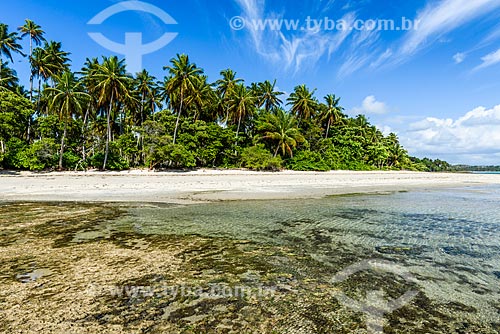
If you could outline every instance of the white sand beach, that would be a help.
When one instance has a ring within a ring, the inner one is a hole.
[[[500,176],[494,175],[435,173],[399,172],[387,172],[375,171],[365,172],[343,171],[321,172],[301,172],[285,171],[273,173],[244,171],[240,170],[201,170],[189,172],[157,172],[134,170],[121,172],[54,172],[50,173],[10,172],[2,172],[0,176],[0,201],[74,201],[190,203],[202,201],[242,200],[287,199],[312,198],[333,195],[364,193],[374,193],[443,187],[459,187],[492,184],[500,184]]]

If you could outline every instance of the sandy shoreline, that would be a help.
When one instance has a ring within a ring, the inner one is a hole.
[[[402,191],[440,187],[456,187],[493,184],[500,184],[500,177],[495,175],[429,173],[403,172],[361,172],[347,171],[317,172],[299,172],[285,171],[277,173],[268,173],[234,170],[201,170],[190,172],[153,172],[136,170],[121,172],[67,172],[59,173],[1,172],[0,177],[0,200],[7,201],[74,201],[190,203],[202,201],[287,199],[311,198],[345,194]]]

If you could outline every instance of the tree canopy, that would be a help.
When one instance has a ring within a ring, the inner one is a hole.
[[[202,69],[185,54],[178,54],[164,64],[165,76],[157,79],[146,70],[134,74],[128,73],[125,61],[116,57],[87,58],[79,72],[70,72],[71,57],[60,42],[46,40],[44,30],[33,21],[27,20],[17,31],[11,32],[8,26],[0,23],[0,167],[5,168],[44,169],[80,169],[175,168],[214,167],[229,168],[318,170],[345,169],[367,170],[375,169],[444,170],[450,167],[447,163],[410,157],[400,143],[396,134],[385,135],[363,115],[350,117],[344,113],[340,97],[332,93],[322,97],[316,96],[316,90],[305,85],[297,85],[287,98],[277,88],[276,80],[248,83],[232,69],[221,70],[219,78],[211,83]],[[29,62],[31,70],[29,92],[20,86],[16,71],[10,66],[17,55]],[[21,49],[24,37],[30,51],[25,55]],[[36,88],[33,83],[36,78],[39,82]]]

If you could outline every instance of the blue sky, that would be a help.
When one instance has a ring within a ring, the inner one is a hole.
[[[72,53],[73,68],[78,71],[87,57],[114,54],[90,38],[89,33],[98,32],[118,43],[124,42],[126,32],[141,32],[145,43],[153,42],[166,33],[178,33],[177,37],[163,48],[143,57],[143,66],[159,78],[164,76],[162,68],[177,53],[186,53],[208,74],[211,81],[217,80],[220,70],[230,67],[249,83],[277,78],[277,85],[282,91],[291,92],[294,86],[304,83],[315,89],[318,99],[329,93],[336,93],[349,114],[366,113],[372,122],[386,131],[395,131],[412,155],[443,158],[454,163],[485,164],[500,164],[500,0],[422,0],[414,1],[392,0],[304,0],[300,2],[283,0],[162,0],[145,0],[171,16],[178,24],[165,24],[159,18],[145,12],[131,11],[116,14],[99,25],[87,25],[88,21],[104,9],[124,1],[100,0],[20,0],[3,2],[0,20],[15,29],[28,17],[41,25],[46,32],[46,38],[62,42],[64,49]],[[308,19],[342,21],[350,24],[357,20],[393,19],[398,27],[402,19],[419,20],[418,28],[406,31],[332,30],[322,28],[317,30],[257,29],[253,23],[268,19],[299,20],[302,27]],[[25,59],[16,56],[15,67],[24,84],[28,82],[28,65]],[[247,24],[242,30],[231,29],[230,22],[237,15]],[[24,41],[25,50],[29,45]]]

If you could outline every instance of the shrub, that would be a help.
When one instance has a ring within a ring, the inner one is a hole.
[[[18,139],[11,139],[7,145],[6,163],[9,167],[29,169],[30,170],[42,170],[54,167],[57,163],[57,145],[53,139],[43,139],[35,142],[27,147],[25,142]]]
[[[288,167],[293,170],[308,171],[327,171],[331,169],[329,165],[325,162],[319,152],[307,151],[300,151],[288,162]]]
[[[282,165],[282,161],[280,157],[275,157],[261,144],[243,149],[240,160],[241,166],[247,168],[255,170],[273,170],[275,171],[280,169]]]

